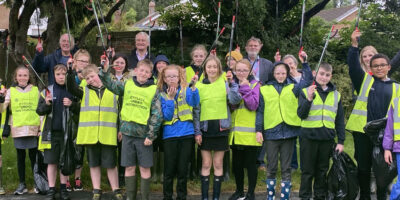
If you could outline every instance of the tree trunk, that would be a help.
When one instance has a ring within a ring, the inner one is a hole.
[[[49,18],[46,33],[46,38],[44,38],[45,47],[45,53],[48,54],[52,52],[58,48],[59,46],[59,37],[65,22],[64,7],[63,9],[62,1],[58,0],[53,0],[52,3],[53,4],[53,8],[51,11],[51,17]]]

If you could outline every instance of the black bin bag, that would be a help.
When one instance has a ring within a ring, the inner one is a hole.
[[[359,190],[359,186],[357,176],[357,168],[355,164],[349,155],[345,152],[339,153],[333,149],[333,153],[332,157],[333,161],[332,165],[328,173],[327,181],[328,185],[328,195],[327,200],[352,200],[356,199]]]
[[[397,161],[395,160],[396,156],[393,156],[393,161],[390,166],[385,162],[384,157],[384,150],[382,145],[387,119],[383,118],[384,119],[375,120],[367,123],[364,129],[365,133],[369,136],[370,139],[373,144],[372,157],[372,165],[376,180],[377,187],[387,188],[391,184],[393,180],[397,175]]]
[[[36,186],[39,191],[40,194],[46,194],[49,189],[47,174],[47,166],[48,165],[44,164],[44,157],[43,152],[39,151],[38,150],[36,157],[36,162],[35,162],[33,171],[34,181]]]
[[[75,171],[76,167],[75,156],[76,156],[75,151],[75,149],[72,136],[73,136],[73,128],[74,124],[72,119],[70,116],[69,109],[65,107],[64,112],[63,124],[64,132],[64,147],[61,152],[59,165],[60,167],[61,173],[66,176],[72,175]]]

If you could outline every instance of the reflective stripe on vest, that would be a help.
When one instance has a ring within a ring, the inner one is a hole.
[[[245,106],[243,98],[240,103],[238,108],[232,113],[232,129],[229,135],[229,141],[230,145],[234,144],[238,145],[255,146],[261,146],[261,144],[256,141],[256,131],[255,127],[256,115],[256,111],[254,111],[248,110]],[[254,89],[257,84],[256,82],[255,84],[251,85],[251,88]]]
[[[293,92],[294,84],[290,84],[283,87],[280,95],[273,85],[265,85],[260,88],[260,93],[262,94],[264,101],[264,130],[271,129],[283,122],[289,125],[294,126],[301,126],[301,119],[297,116],[298,100]]]
[[[394,141],[400,141],[400,115],[399,108],[400,110],[399,104],[400,98],[396,97],[393,101],[393,121],[394,137]]]
[[[310,109],[308,117],[302,121],[301,126],[305,128],[316,128],[325,127],[331,129],[335,129],[335,123],[336,115],[338,107],[338,103],[340,99],[340,93],[337,90],[329,92],[324,102],[317,91],[314,92],[315,96]],[[304,88],[303,91],[307,98],[307,92],[308,88]]]
[[[117,129],[118,107],[118,96],[107,90],[106,88],[100,100],[95,91],[90,89],[86,86],[84,90],[83,98],[81,102],[81,105],[79,121],[79,125],[77,137],[77,144],[95,144],[98,142],[105,145],[117,145]]]
[[[178,120],[182,121],[186,121],[193,120],[192,109],[192,107],[186,103],[186,91],[185,89],[181,89],[178,95],[177,101],[174,100],[174,114],[172,120],[168,121],[164,121],[163,125],[171,125],[178,121]],[[161,95],[162,96],[166,99],[168,99],[167,94],[164,92],[162,92]]]
[[[364,133],[363,127],[366,125],[367,121],[367,112],[368,96],[371,88],[374,82],[374,78],[366,73],[360,90],[360,94],[357,96],[357,100],[347,123],[346,126],[346,130],[360,132]],[[399,85],[395,83],[393,83],[392,88],[392,94],[391,101],[392,103],[393,99],[399,95]]]
[[[139,124],[146,125],[150,116],[151,108],[151,104],[154,97],[156,93],[156,89],[157,89],[156,85],[151,85],[147,87],[140,87],[136,86],[132,79],[125,82],[123,102],[121,113],[121,118],[123,121],[134,122]]]
[[[226,119],[228,118],[227,109],[227,96],[226,85],[224,80],[221,75],[215,82],[209,84],[197,83],[197,87],[199,91],[201,109],[200,114],[200,121],[215,120]]]
[[[37,86],[33,86],[29,92],[20,92],[14,87],[10,87],[11,104],[11,108],[13,119],[13,127],[30,126],[40,126],[40,120],[39,116],[36,111],[38,105],[39,97],[39,92]]]

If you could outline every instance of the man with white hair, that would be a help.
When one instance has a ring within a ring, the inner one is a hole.
[[[260,39],[255,37],[252,37],[247,41],[245,49],[247,53],[246,57],[250,62],[252,66],[252,74],[254,75],[255,79],[259,81],[263,85],[269,80],[272,78],[273,63],[270,61],[264,58],[260,58],[259,53],[263,45]]]
[[[72,35],[70,36],[71,44],[70,46],[68,35],[67,33],[61,35],[59,42],[59,48],[49,55],[45,56],[43,50],[43,43],[39,42],[37,43],[35,56],[32,64],[37,73],[48,73],[48,85],[54,84],[55,81],[53,69],[55,65],[59,64],[63,64],[67,67],[67,62],[70,57],[78,50],[75,48],[75,44],[74,39]]]
[[[131,52],[131,55],[128,56],[128,69],[131,70],[135,68],[138,62],[144,59],[149,59],[152,61],[154,61],[155,57],[152,55],[149,56],[148,50],[150,39],[148,34],[144,32],[140,32],[136,34],[135,39],[135,50],[134,48]]]

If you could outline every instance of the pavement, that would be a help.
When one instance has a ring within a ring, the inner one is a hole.
[[[0,196],[0,200],[41,200],[45,199],[45,196],[37,194],[33,194],[29,193],[30,194],[18,195],[13,195],[9,194],[2,196]],[[78,192],[71,192],[70,195],[71,200],[90,200],[92,196],[92,193],[88,191],[82,191]],[[159,193],[151,193],[150,195],[150,199],[153,200],[162,200],[163,194],[158,192]],[[112,200],[112,193],[110,192],[106,192],[108,193],[103,193],[102,198],[102,200]],[[262,193],[256,193],[256,200],[262,200],[266,199],[266,193],[264,192]],[[197,200],[201,199],[199,195],[188,195],[187,200]],[[220,199],[222,200],[226,200],[230,197],[231,193],[222,193]],[[296,192],[292,192],[291,199],[292,200],[300,200],[300,198],[298,198],[298,193]],[[376,200],[376,196],[375,198],[374,194],[372,200]],[[140,199],[140,195],[138,195],[138,200]],[[278,195],[275,199],[279,199]],[[57,199],[58,199],[58,194],[56,195]]]

